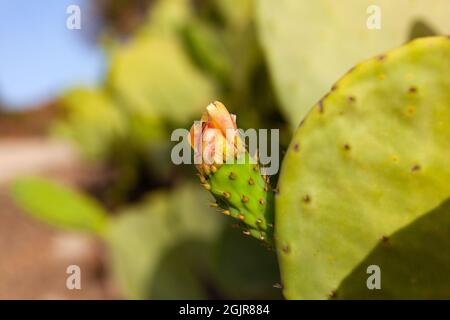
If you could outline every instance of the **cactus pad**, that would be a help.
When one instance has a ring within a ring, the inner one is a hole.
[[[238,161],[235,163],[224,164],[206,176],[202,176],[203,184],[213,195],[217,201],[215,205],[223,208],[225,214],[237,219],[244,225],[244,234],[250,235],[256,238],[270,243],[272,238],[273,222],[273,192],[268,183],[268,179],[261,175],[259,165],[251,162],[247,154],[245,161]]]
[[[399,48],[358,65],[337,82],[329,93],[313,108],[297,130],[284,160],[279,181],[279,192],[276,198],[276,225],[275,234],[285,297],[293,299],[324,299],[331,296],[339,296],[339,285],[356,267],[365,268],[360,265],[373,249],[384,243],[394,252],[396,243],[390,241],[392,235],[411,224],[444,202],[450,195],[450,52],[450,39],[446,37],[433,37],[415,40]],[[414,280],[413,275],[403,276],[405,282]],[[396,290],[390,298],[401,298]],[[413,238],[408,242],[411,247],[417,239]],[[435,250],[433,254],[446,254]]]
[[[408,41],[409,37],[427,33],[417,30],[417,26],[423,26],[436,34],[444,35],[450,33],[450,19],[448,19],[448,0],[434,0],[432,7],[428,0],[376,0],[317,0],[313,1],[299,0],[257,0],[256,4],[261,42],[265,50],[268,62],[286,119],[291,123],[293,128],[303,119],[310,109],[329,89],[335,80],[358,62],[401,45]],[[380,29],[369,29],[365,23],[370,19],[373,6],[380,9]]]

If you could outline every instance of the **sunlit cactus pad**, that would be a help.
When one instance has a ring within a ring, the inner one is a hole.
[[[285,296],[292,299],[325,299],[329,297],[339,297],[339,285],[365,258],[376,247],[382,243],[395,252],[396,243],[389,240],[392,235],[443,203],[450,193],[450,39],[446,37],[432,37],[417,40],[358,65],[347,73],[311,111],[296,132],[282,166],[276,205],[275,235]],[[393,289],[414,280],[414,272],[397,276],[398,281],[382,281],[382,292],[388,292],[390,298],[398,298],[401,291]],[[446,255],[441,251],[434,251],[430,246],[428,255]],[[409,237],[409,245],[414,247],[420,238]],[[449,298],[447,290],[441,296]],[[426,296],[426,290],[422,290],[422,298]],[[362,287],[366,283],[354,283]]]
[[[207,181],[211,192],[217,201],[217,205],[224,209],[223,212],[227,215],[231,216],[241,222],[244,234],[249,235],[261,240],[271,243],[273,231],[273,193],[268,182],[268,178],[261,177],[259,165],[250,163],[246,158],[246,163],[238,164],[224,164],[214,173],[210,174]]]

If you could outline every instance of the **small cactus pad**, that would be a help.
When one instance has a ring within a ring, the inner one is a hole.
[[[311,111],[296,132],[283,162],[276,199],[276,223],[275,236],[285,297],[292,299],[325,299],[329,297],[339,297],[339,285],[348,276],[360,265],[373,249],[382,243],[394,253],[396,243],[390,243],[391,236],[437,207],[450,196],[450,37],[432,37],[419,39],[356,66],[335,84],[332,89]],[[415,280],[412,273],[403,279],[404,283]],[[402,290],[393,290],[393,298],[402,298],[397,295]],[[409,246],[418,246],[414,242],[416,238],[410,237]],[[436,250],[433,254],[447,254]],[[382,283],[382,289],[390,283]],[[392,263],[400,263],[398,258]]]
[[[399,46],[418,34],[443,35],[450,33],[450,19],[448,19],[448,0],[433,0],[431,6],[429,0],[316,0],[312,1],[300,0],[256,0],[256,8],[259,34],[284,115],[294,129],[312,107],[329,89],[335,80],[357,63],[378,54]]]
[[[270,188],[268,181],[261,175],[259,165],[251,162],[247,153],[245,161],[239,161],[239,159],[233,164],[224,164],[216,169],[211,171],[209,175],[200,177],[204,186],[212,193],[216,200],[219,207],[222,208],[224,213],[239,220],[245,235],[250,235],[266,242],[271,243],[273,232],[273,192]]]

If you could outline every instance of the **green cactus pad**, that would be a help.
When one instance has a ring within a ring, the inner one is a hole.
[[[268,181],[261,175],[259,165],[251,162],[248,157],[243,161],[237,161],[233,164],[225,164],[219,167],[216,172],[212,173],[205,177],[206,181],[204,185],[209,189],[217,201],[217,205],[224,209],[224,213],[233,217],[239,220],[245,225],[244,232],[256,238],[271,243],[273,224],[273,192],[270,187]]]
[[[126,122],[115,102],[108,94],[105,90],[97,89],[90,89],[79,87],[66,92],[61,98],[61,106],[64,117],[59,117],[52,127],[54,134],[68,139],[76,143],[84,155],[92,159],[108,156],[109,147],[116,141],[122,138],[126,131]]]
[[[128,297],[134,299],[207,299],[207,293],[201,281],[203,277],[208,278],[210,248],[222,232],[222,217],[211,212],[206,203],[207,196],[200,190],[195,190],[195,185],[183,184],[167,192],[152,192],[136,206],[127,208],[112,220],[106,234],[106,238],[111,250],[112,270],[118,280],[118,284]]]
[[[365,258],[371,251],[382,243],[388,243],[391,236],[441,204],[450,194],[450,39],[446,37],[433,37],[415,40],[399,48],[358,65],[333,86],[333,90],[315,106],[297,130],[284,160],[279,181],[279,192],[276,198],[276,224],[275,235],[285,296],[291,299],[324,299],[330,296],[339,296],[339,285]],[[448,298],[448,290],[441,294]],[[410,246],[416,245],[411,237]],[[433,254],[445,254],[435,250]],[[412,277],[403,281],[414,281]],[[394,242],[391,249],[396,251]]]
[[[96,200],[78,191],[58,183],[39,177],[30,177],[21,177],[14,181],[10,191],[12,197],[19,206],[27,213],[51,225],[69,230],[74,230],[92,233],[102,235],[108,226],[108,214]]]
[[[450,19],[448,19],[448,0],[433,0],[433,5],[427,0],[338,0],[317,0],[313,1],[301,0],[257,0],[256,4],[260,37],[284,114],[294,129],[311,108],[329,89],[335,80],[358,62],[401,45],[414,36],[432,33],[443,35],[450,33]],[[369,29],[366,24],[373,14],[374,7],[380,9],[380,29]]]

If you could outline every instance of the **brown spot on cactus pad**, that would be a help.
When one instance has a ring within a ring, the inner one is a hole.
[[[410,88],[409,86],[408,92],[411,93],[416,93],[417,91],[417,87],[413,86],[411,86]]]
[[[290,252],[290,248],[288,244],[286,244],[282,246],[282,251],[286,254],[288,254]]]
[[[311,198],[310,195],[305,195],[302,200],[303,200],[304,203],[310,203],[311,202]]]

